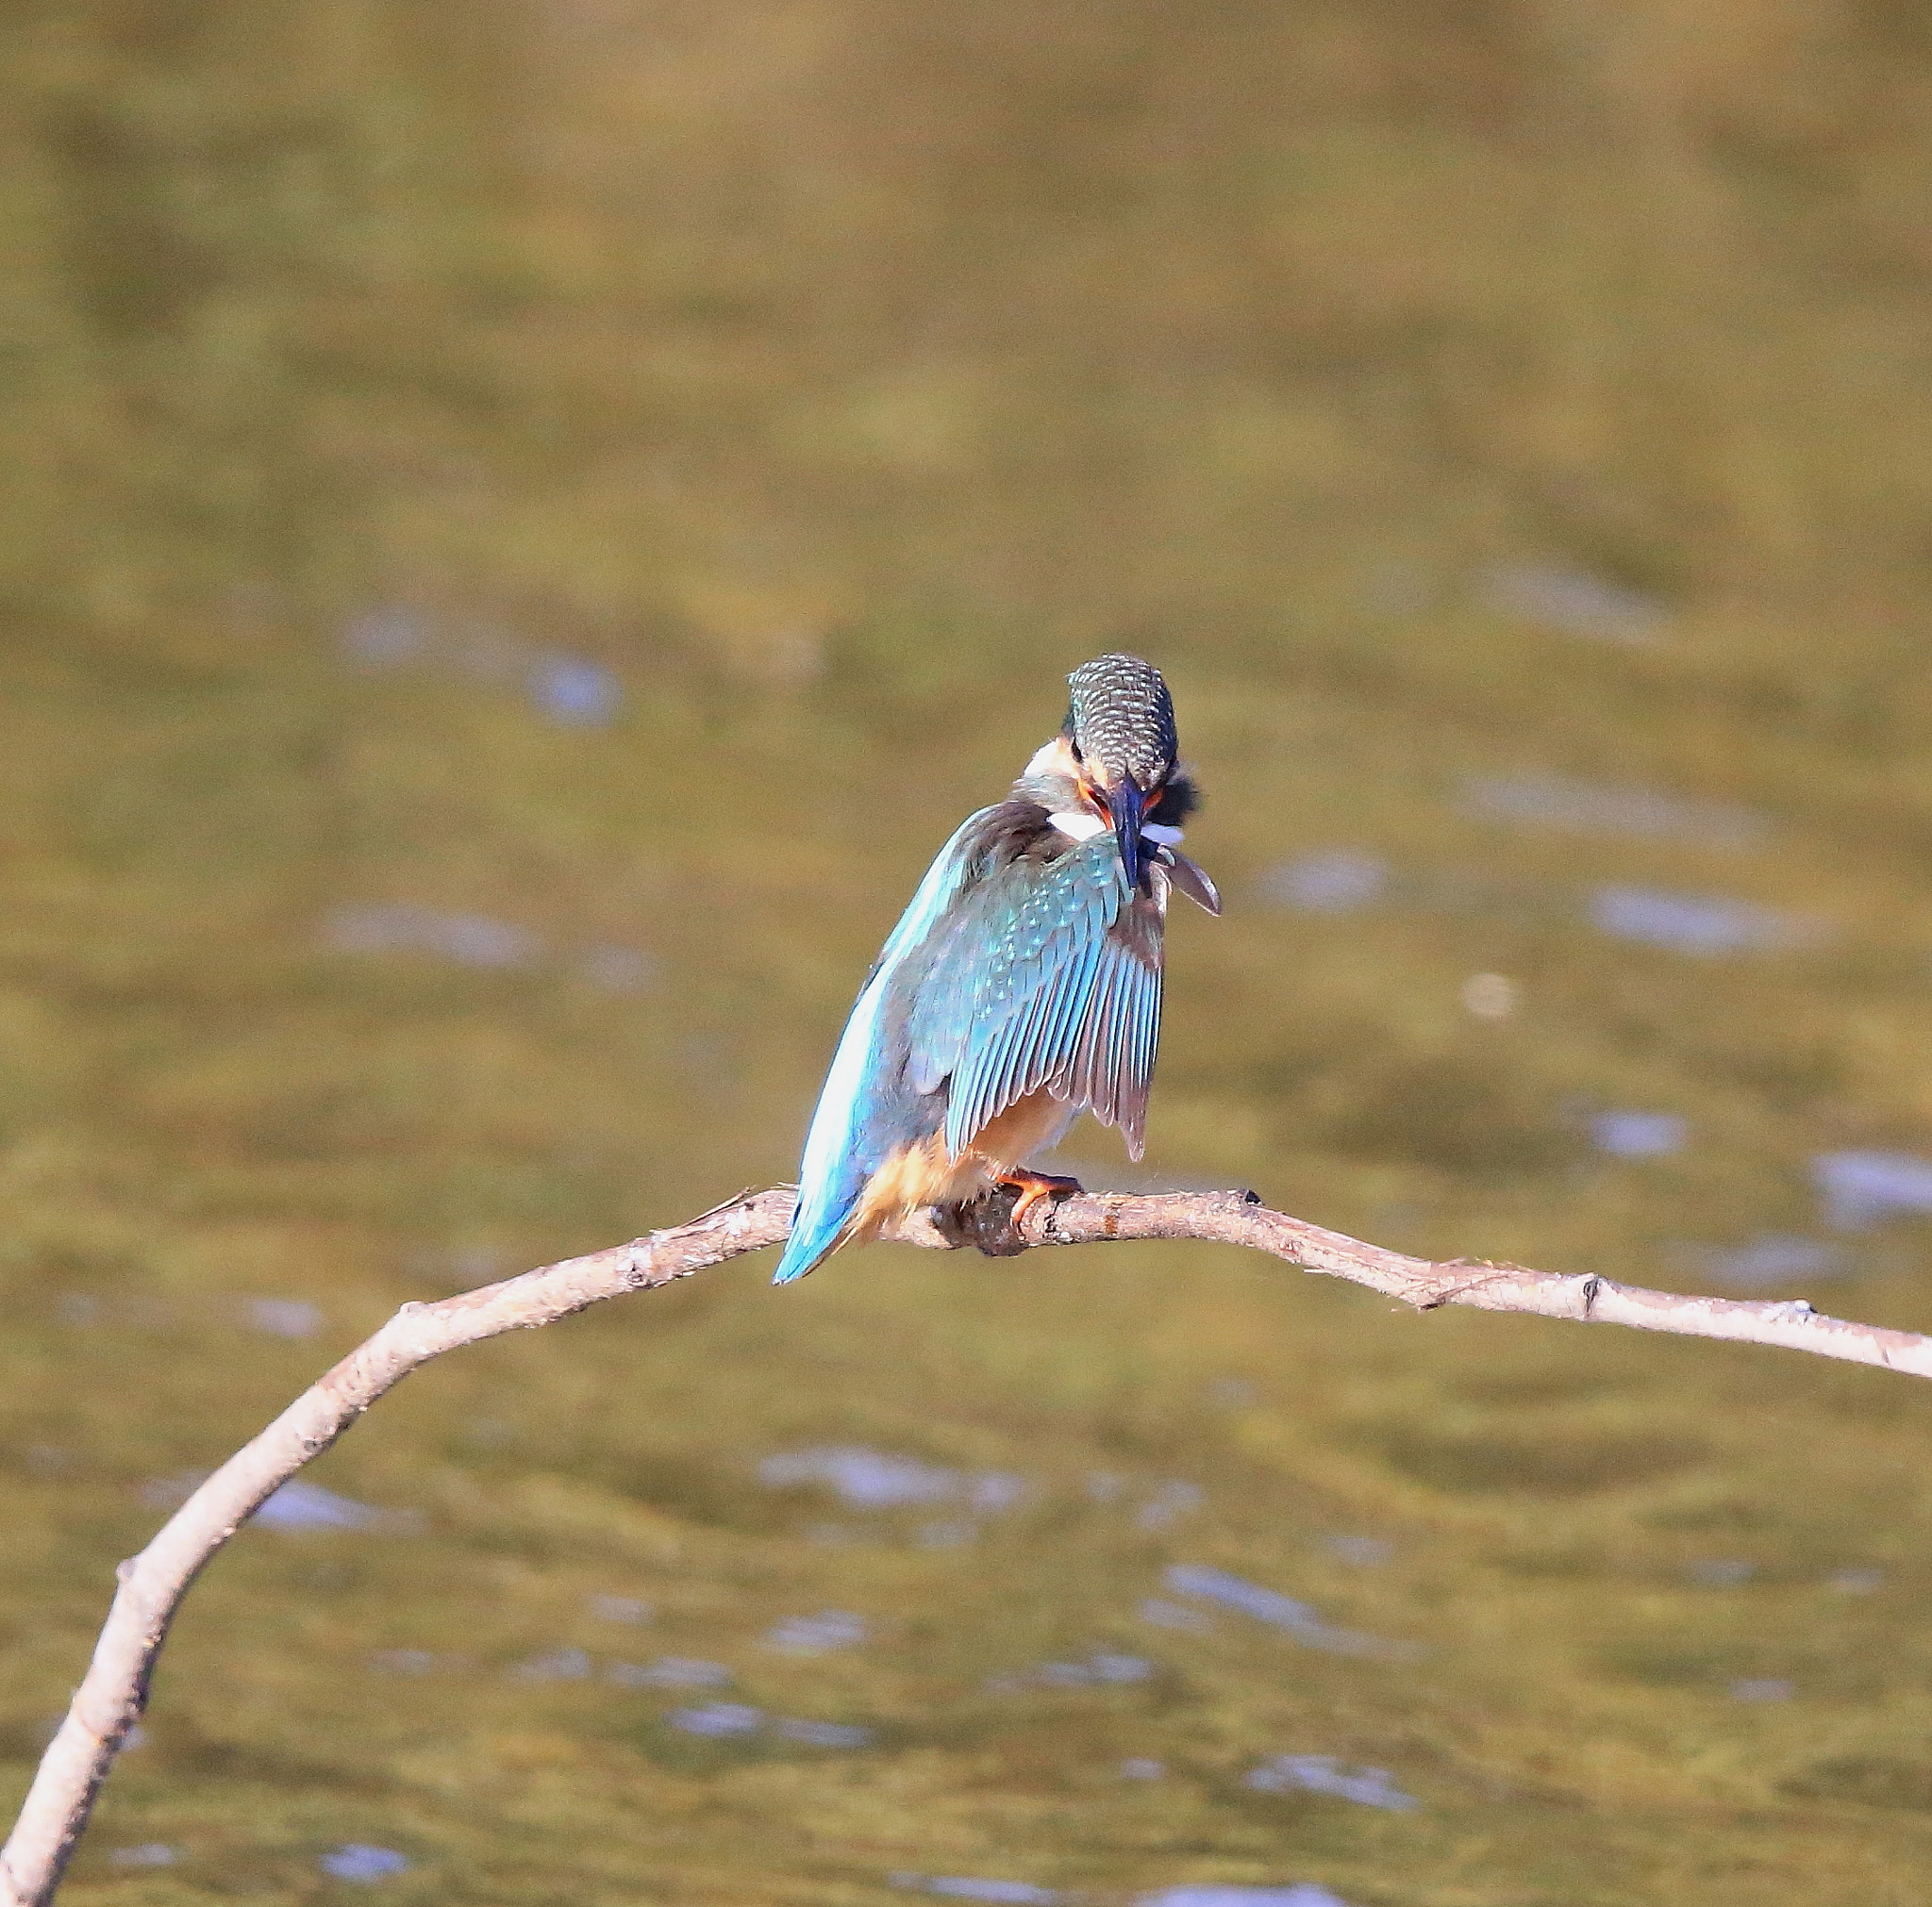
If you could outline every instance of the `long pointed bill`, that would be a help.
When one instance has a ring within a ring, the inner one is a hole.
[[[1141,825],[1148,799],[1129,775],[1124,774],[1120,782],[1107,795],[1109,815],[1129,887],[1140,888],[1143,884],[1147,852],[1141,834]]]

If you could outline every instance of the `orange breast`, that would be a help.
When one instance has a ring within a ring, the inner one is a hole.
[[[863,1191],[840,1243],[861,1242],[875,1237],[882,1229],[929,1206],[959,1203],[977,1196],[1026,1157],[1054,1144],[1071,1122],[1074,1110],[1041,1089],[1022,1099],[981,1129],[957,1161],[946,1158],[943,1137],[938,1134],[900,1151],[875,1170]]]
[[[1037,1152],[1047,1150],[1061,1136],[1074,1117],[1074,1109],[1041,1089],[1023,1098],[989,1122],[970,1142],[967,1153],[984,1160],[991,1177],[1004,1173]]]

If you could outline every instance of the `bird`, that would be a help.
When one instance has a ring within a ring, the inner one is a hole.
[[[1039,1201],[1079,1186],[1029,1169],[1024,1161],[1057,1143],[1080,1110],[1121,1131],[1131,1157],[1140,1159],[1161,1010],[1164,921],[1173,887],[1218,916],[1221,899],[1208,875],[1180,852],[1182,823],[1199,804],[1196,781],[1180,760],[1173,700],[1158,670],[1137,656],[1108,653],[1075,669],[1062,728],[1033,755],[1006,798],[969,816],[941,851],[870,970],[841,1038],[807,1133],[793,1224],[773,1282],[784,1285],[805,1276],[842,1245],[866,1241],[924,1208],[959,1208],[1000,1186],[1013,1190],[1015,1224]]]

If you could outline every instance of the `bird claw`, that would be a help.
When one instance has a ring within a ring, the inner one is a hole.
[[[931,1216],[935,1227],[954,1249],[970,1246],[990,1257],[1013,1257],[1030,1248],[1019,1228],[1027,1212],[1041,1200],[1078,1193],[1082,1188],[1076,1180],[1032,1173],[1004,1181],[972,1200],[959,1204],[932,1207]]]
[[[932,1207],[931,1216],[936,1228],[954,1249],[971,1246],[989,1257],[1015,1257],[1027,1248],[1015,1228],[1014,1217],[1020,1195],[1018,1187],[999,1186],[963,1203]]]

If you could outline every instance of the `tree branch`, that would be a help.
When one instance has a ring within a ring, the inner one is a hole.
[[[440,1353],[512,1330],[548,1324],[605,1300],[655,1287],[785,1238],[795,1194],[785,1186],[740,1196],[686,1224],[431,1303],[408,1303],[200,1485],[139,1555],[118,1566],[118,1587],[86,1676],[43,1758],[0,1860],[0,1907],[43,1907],[51,1901],[118,1749],[145,1707],[152,1672],[179,1603],[204,1567],[265,1500],[408,1373]],[[1590,1276],[1548,1274],[1504,1263],[1427,1261],[1374,1247],[1265,1208],[1250,1194],[1081,1194],[1034,1206],[1015,1227],[1009,1195],[996,1195],[958,1215],[923,1215],[892,1235],[902,1242],[941,1250],[970,1243],[995,1256],[1041,1247],[1123,1240],[1193,1239],[1253,1247],[1308,1271],[1345,1278],[1424,1310],[1451,1304],[1778,1346],[1932,1377],[1932,1338],[1829,1318],[1801,1301],[1744,1302],[1668,1294]]]

